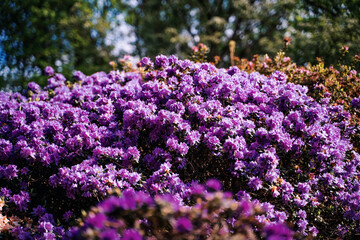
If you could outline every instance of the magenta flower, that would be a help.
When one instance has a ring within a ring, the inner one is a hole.
[[[278,239],[285,240],[291,240],[293,239],[293,235],[292,231],[283,224],[270,224],[265,227],[266,239],[271,240],[280,240]]]
[[[206,187],[212,190],[217,191],[221,190],[222,186],[220,182],[218,180],[214,179],[211,179],[206,182]]]
[[[87,223],[94,227],[98,228],[102,228],[104,226],[104,222],[105,222],[107,218],[104,214],[100,213],[93,216],[91,216],[87,219]]]
[[[192,223],[191,222],[188,218],[182,217],[183,218],[179,218],[176,223],[176,229],[181,233],[186,233],[192,231],[193,227]]]
[[[133,229],[129,229],[125,231],[123,236],[122,240],[141,240],[143,239],[139,232],[137,230]]]

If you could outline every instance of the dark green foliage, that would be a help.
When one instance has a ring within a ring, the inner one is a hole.
[[[336,64],[339,57],[338,49],[345,45],[349,46],[355,55],[360,53],[360,48],[358,43],[360,39],[360,14],[359,7],[360,2],[357,0],[338,0],[334,1],[324,0],[317,1],[311,0],[299,0],[298,8],[294,13],[290,28],[287,30],[291,31],[292,45],[290,45],[288,54],[293,60],[299,64],[303,64],[309,62],[316,63],[316,57],[320,57],[324,59],[327,64],[332,65]]]
[[[105,1],[80,1],[66,0],[62,1],[50,0],[31,0],[27,1],[17,0],[3,0],[0,5],[0,24],[1,34],[0,43],[5,53],[5,61],[0,63],[0,69],[5,69],[4,77],[6,81],[2,81],[0,87],[5,87],[7,83],[13,86],[19,86],[24,87],[30,79],[44,85],[45,79],[40,77],[42,69],[49,65],[54,66],[58,66],[58,70],[62,71],[65,75],[69,76],[74,69],[81,70],[86,73],[103,70],[110,70],[108,63],[111,59],[110,53],[113,47],[105,44],[105,37],[110,27],[111,12],[115,4],[109,0]]]
[[[267,1],[185,1],[180,0],[170,1],[160,1],[153,0],[149,1],[140,1],[137,5],[127,4],[127,22],[135,28],[136,39],[136,54],[143,56],[148,56],[152,57],[160,53],[167,54],[171,54],[175,53],[181,57],[188,49],[188,45],[195,45],[200,42],[206,43],[210,50],[210,59],[216,55],[225,56],[228,52],[228,42],[233,39],[237,44],[237,54],[243,56],[249,57],[260,50],[275,54],[277,50],[282,46],[282,39],[287,26],[283,24],[289,17],[291,12],[295,5],[295,0]]]

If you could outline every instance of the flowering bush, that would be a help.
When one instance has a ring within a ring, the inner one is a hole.
[[[323,98],[329,98],[330,104],[340,106],[351,113],[352,117],[352,125],[356,126],[356,130],[352,133],[351,137],[352,143],[358,152],[360,149],[360,131],[357,127],[359,123],[360,110],[355,103],[359,96],[360,88],[360,78],[356,69],[359,69],[360,57],[357,55],[354,56],[352,61],[344,61],[343,58],[348,58],[348,47],[344,46],[340,51],[339,65],[335,67],[334,66],[326,67],[324,61],[318,58],[318,64],[314,65],[308,64],[308,66],[298,66],[292,61],[290,57],[285,56],[285,52],[279,52],[277,56],[273,59],[265,55],[263,58],[255,54],[252,60],[236,58],[235,64],[239,69],[249,72],[247,73],[256,72],[269,76],[276,71],[283,71],[287,76],[287,81],[309,87],[308,95],[319,101]]]
[[[66,237],[70,239],[210,239],[258,239],[261,237],[268,239],[292,239],[293,233],[283,224],[270,224],[265,227],[256,220],[256,216],[260,214],[262,210],[260,205],[246,201],[236,201],[232,198],[232,194],[219,191],[220,183],[215,180],[208,180],[207,187],[211,192],[206,191],[205,187],[201,185],[194,185],[191,192],[192,199],[195,203],[193,207],[188,207],[181,204],[170,194],[158,195],[153,198],[146,193],[142,192],[125,191],[119,196],[111,196],[96,207],[89,211],[85,219],[80,228],[74,228]]]
[[[359,96],[360,85],[359,84],[359,75],[356,69],[358,69],[360,61],[360,57],[356,54],[351,63],[345,63],[339,62],[339,66],[335,66],[326,67],[323,59],[318,58],[318,64],[314,65],[308,64],[306,67],[302,66],[297,66],[296,63],[292,62],[291,58],[286,56],[284,52],[279,52],[276,57],[272,59],[266,55],[262,58],[258,55],[254,55],[253,60],[234,58],[236,59],[235,64],[240,69],[249,72],[258,72],[267,76],[269,76],[276,71],[283,71],[287,76],[287,80],[290,82],[307,86],[309,89],[308,95],[317,100],[326,97],[330,97],[330,102],[342,105],[348,110],[352,110],[351,105],[351,100],[354,98]],[[342,49],[340,54],[344,57],[349,53]]]
[[[349,140],[353,130],[350,124],[350,115],[340,106],[331,106],[327,97],[318,101],[307,95],[307,87],[286,82],[287,77],[283,72],[276,71],[267,77],[256,72],[248,74],[235,67],[220,70],[210,63],[198,63],[160,55],[153,61],[148,58],[142,59],[140,72],[126,72],[113,71],[108,74],[102,72],[87,76],[78,71],[74,73],[74,83],[70,83],[60,74],[55,74],[50,67],[45,71],[49,76],[48,84],[43,90],[35,83],[30,83],[26,93],[0,93],[0,195],[8,204],[2,209],[6,216],[15,216],[25,220],[8,233],[18,238],[32,237],[49,239],[64,236],[64,231],[75,224],[83,209],[87,210],[106,198],[109,190],[116,187],[124,191],[143,192],[152,196],[164,194],[176,200],[181,207],[191,204],[192,188],[196,183],[203,183],[212,178],[218,179],[227,191],[232,192],[238,199],[259,202],[265,212],[255,217],[260,224],[286,223],[299,234],[320,237],[349,236],[359,231],[359,171],[360,157]],[[181,228],[189,230],[188,222]],[[133,226],[129,226],[129,232],[135,231]],[[150,199],[151,204],[158,204],[155,200]],[[30,224],[25,219],[33,219]]]

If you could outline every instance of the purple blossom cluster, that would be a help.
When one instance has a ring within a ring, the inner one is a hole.
[[[353,108],[359,110],[360,108],[360,96],[356,98],[353,98],[351,103]]]
[[[222,192],[219,187],[220,183],[216,180],[209,180],[206,186],[194,184],[190,191],[190,195],[194,202],[191,207],[180,204],[176,198],[171,194],[163,194],[152,197],[147,193],[127,190],[119,194],[121,196],[112,195],[96,207],[89,211],[83,222],[81,227],[75,227],[67,234],[66,239],[132,239],[136,240],[147,239],[217,239],[221,238],[228,239],[279,239],[288,240],[293,239],[294,234],[287,226],[281,223],[276,223],[265,225],[257,221],[255,217],[262,212],[261,206],[246,200],[238,201],[234,200],[231,193],[227,192]]]
[[[49,77],[48,84],[43,90],[35,83],[29,83],[25,94],[0,92],[0,195],[8,204],[3,211],[6,215],[31,216],[33,209],[40,205],[54,217],[55,222],[68,229],[81,214],[80,205],[84,210],[104,199],[111,188],[133,191],[142,191],[149,195],[169,194],[183,206],[191,203],[191,188],[195,182],[205,183],[209,179],[216,178],[226,189],[240,198],[258,202],[266,211],[255,218],[261,223],[286,223],[294,226],[294,230],[306,236],[326,236],[351,235],[359,231],[360,211],[359,170],[360,156],[353,148],[349,139],[354,130],[350,123],[350,115],[340,106],[331,106],[326,98],[318,102],[308,96],[306,87],[286,82],[286,74],[276,71],[268,78],[256,72],[249,74],[234,67],[220,70],[210,63],[198,63],[160,55],[153,61],[146,57],[140,62],[141,68],[138,72],[126,72],[113,71],[108,74],[101,72],[86,76],[80,72],[74,72],[75,82],[71,83],[50,68],[44,70]],[[338,214],[344,218],[334,218],[332,214]]]
[[[96,161],[92,160],[84,160],[82,163],[75,165],[70,168],[66,167],[60,168],[58,174],[52,175],[49,179],[50,186],[55,187],[61,187],[66,189],[67,197],[76,200],[76,194],[81,193],[81,197],[91,197],[98,196],[102,197],[106,195],[108,190],[115,188],[125,189],[136,187],[136,185],[141,185],[141,175],[136,172],[130,172],[124,168],[117,170],[114,164],[108,164],[103,167],[96,164]]]

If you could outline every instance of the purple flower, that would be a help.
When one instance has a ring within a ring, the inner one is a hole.
[[[307,193],[311,190],[311,186],[309,184],[305,183],[299,183],[298,186],[298,190],[302,193]]]
[[[39,231],[43,233],[46,232],[51,232],[53,229],[53,225],[49,222],[40,222],[39,227]]]
[[[153,63],[150,58],[146,57],[144,57],[140,62],[140,66],[142,67],[151,68],[153,67]]]
[[[311,227],[309,227],[309,231],[312,236],[315,237],[317,236],[319,232],[317,228],[313,226]]]
[[[306,219],[307,215],[305,211],[303,210],[299,210],[298,212],[298,216],[303,219]]]
[[[176,64],[178,60],[178,57],[174,55],[170,55],[168,59],[169,60],[169,64],[170,66]]]
[[[292,240],[293,238],[293,234],[292,232],[286,225],[282,224],[270,224],[265,227],[266,239],[271,240]]]
[[[352,107],[359,110],[360,108],[360,96],[357,98],[353,98],[351,102]]]
[[[134,185],[135,184],[141,180],[141,175],[139,173],[133,172],[134,173],[130,173],[128,178],[129,182],[129,183]]]
[[[177,148],[178,144],[178,140],[175,138],[169,138],[166,143],[166,145],[170,148],[168,149],[173,150]]]
[[[54,234],[58,235],[58,237],[64,236],[65,235],[65,231],[63,227],[54,227],[53,231],[54,233]]]
[[[11,194],[11,190],[7,188],[1,188],[0,195],[0,196],[9,197]]]
[[[245,191],[239,191],[236,195],[238,200],[243,201],[251,201],[251,198],[250,194]]]
[[[274,218],[275,218],[277,222],[285,222],[288,217],[286,213],[281,211],[274,211]]]
[[[177,219],[176,225],[176,229],[181,233],[187,233],[192,231],[193,230],[193,226],[191,222],[188,218],[184,217],[180,217],[182,218]]]
[[[100,213],[97,214],[92,216],[91,215],[88,219],[87,217],[86,223],[90,225],[91,226],[98,228],[102,228],[104,226],[104,222],[108,219],[107,218],[104,214]]]
[[[20,171],[22,175],[27,175],[27,174],[29,171],[30,170],[26,167],[25,167],[20,170],[22,171]]]
[[[55,76],[54,76],[57,81],[61,82],[65,82],[66,80],[65,76],[63,74],[57,73],[56,72]]]
[[[122,240],[141,240],[143,239],[141,235],[137,230],[133,229],[129,229],[125,231],[124,232]]]
[[[52,214],[46,213],[44,215],[40,216],[39,221],[45,222],[49,222],[54,223],[54,219]]]
[[[46,212],[45,208],[39,205],[35,208],[33,208],[32,214],[34,214],[34,215],[39,217],[44,215]]]
[[[83,81],[86,77],[87,76],[80,71],[75,71],[73,74],[73,76],[76,80],[81,81]]]
[[[302,207],[306,206],[308,203],[306,200],[302,199],[298,198],[300,197],[295,197],[293,201],[294,201],[294,202],[297,206]]]
[[[30,196],[28,192],[20,191],[20,193],[18,194],[14,194],[11,198],[10,196],[10,201],[16,204],[20,211],[25,211],[27,207],[27,203],[30,202]]]
[[[235,66],[231,66],[228,70],[228,74],[232,76],[232,75],[240,73],[240,69],[239,68]]]
[[[308,224],[308,221],[304,219],[299,219],[297,222],[298,228],[300,229],[297,229],[301,232],[305,232],[305,230]]]
[[[271,76],[271,78],[273,78],[279,81],[286,81],[287,77],[286,74],[280,71],[275,71]]]
[[[332,174],[328,173],[324,173],[322,176],[322,180],[328,185],[331,185],[332,184],[334,180],[334,176]]]
[[[300,221],[299,228],[305,234],[312,234],[310,226],[317,225],[312,222],[317,216],[307,219],[307,206],[313,207],[316,214],[323,203],[336,210],[344,213],[339,229],[347,229],[347,224],[360,219],[358,169],[360,165],[360,158],[351,145],[359,131],[350,121],[350,114],[344,111],[344,107],[327,105],[330,99],[315,101],[308,95],[306,87],[286,82],[286,74],[277,71],[267,77],[257,72],[249,74],[236,67],[220,69],[209,63],[194,63],[188,60],[180,60],[175,56],[166,57],[160,54],[153,62],[148,58],[143,58],[140,63],[146,76],[136,72],[100,72],[87,76],[77,71],[73,73],[77,83],[66,86],[64,76],[49,68],[45,72],[50,76],[44,92],[36,83],[30,83],[27,88],[36,94],[0,93],[0,177],[4,181],[1,196],[9,203],[8,214],[30,217],[53,225],[52,231],[42,229],[51,237],[55,232],[55,223],[70,218],[72,208],[66,209],[80,199],[86,206],[97,199],[107,199],[99,205],[98,212],[90,213],[87,226],[85,220],[84,228],[91,228],[101,238],[116,238],[108,226],[115,226],[119,231],[119,236],[124,236],[124,231],[134,225],[126,226],[126,218],[114,219],[112,214],[118,211],[133,211],[157,205],[159,201],[170,203],[173,212],[182,209],[180,214],[172,216],[189,216],[184,209],[189,202],[201,198],[193,207],[202,207],[213,199],[215,192],[221,189],[221,183],[225,183],[228,189],[246,188],[248,192],[243,191],[238,194],[239,200],[250,201],[252,195],[258,199],[245,203],[230,200],[233,193],[216,193],[217,198],[222,197],[220,203],[238,207],[236,214],[253,216],[255,204],[265,205],[265,213],[255,218],[267,224],[285,220],[294,227],[299,220],[310,221],[307,225]],[[53,215],[46,213],[41,206],[25,212],[27,206],[37,206],[39,192],[52,205],[50,209],[62,209]],[[230,232],[235,234],[243,216],[234,216],[221,222],[233,224]],[[120,188],[122,197],[106,197],[113,188]],[[209,180],[205,186],[193,184],[215,176],[219,179]],[[353,107],[359,107],[360,98],[354,98]],[[96,216],[107,223],[96,225]],[[36,233],[31,232],[31,237],[44,238]],[[169,222],[176,228],[177,219],[173,219]],[[147,194],[167,194],[153,198]],[[325,222],[330,219],[320,211]],[[66,195],[56,195],[60,191],[65,191]],[[221,234],[229,234],[228,230],[221,230]],[[288,212],[279,211],[282,205]],[[325,226],[319,234],[323,238]],[[73,212],[75,219],[78,211]]]
[[[217,180],[215,179],[211,179],[206,182],[206,187],[212,190],[216,191],[220,191],[222,187],[221,183]]]
[[[177,149],[181,156],[183,156],[187,154],[189,149],[189,146],[185,143],[180,143],[179,145],[178,143]]]
[[[219,141],[218,137],[214,136],[211,136],[209,137],[207,142],[209,147],[211,148],[209,149],[213,149],[220,144],[220,139]]]
[[[178,67],[182,70],[184,70],[188,68],[192,65],[192,62],[191,61],[186,59],[187,60],[179,60],[177,64],[178,64]]]
[[[206,190],[204,186],[200,184],[193,184],[191,188],[191,194],[194,195],[202,195]]]
[[[43,234],[43,238],[46,240],[55,240],[56,239],[56,235],[53,233],[47,232]]]
[[[140,155],[140,151],[135,147],[129,147],[127,151],[127,152],[132,158],[135,162],[139,162]]]
[[[163,55],[158,55],[160,56],[156,56],[155,61],[155,66],[159,68],[164,68],[168,66],[169,62],[168,58],[167,57]]]
[[[17,165],[16,165],[10,164],[12,165],[9,165],[3,168],[2,169],[0,165],[0,177],[2,176],[6,178],[6,179],[10,179],[18,177],[18,172],[19,172],[17,168]]]
[[[109,229],[102,232],[101,231],[100,237],[101,239],[106,240],[119,240],[121,239],[119,235],[115,229]],[[135,239],[133,238],[128,238],[131,239]],[[122,238],[122,239],[126,239],[124,238],[126,237]]]
[[[49,76],[53,76],[55,73],[54,69],[50,66],[47,66],[44,70],[45,75]]]
[[[249,180],[249,184],[248,182],[249,187],[253,189],[254,190],[258,190],[262,188],[263,187],[262,185],[262,181],[257,177],[251,177]]]
[[[39,93],[41,92],[41,88],[38,84],[34,82],[30,82],[29,84],[28,82],[27,90],[29,90],[33,92],[34,93]]]
[[[0,140],[0,159],[7,159],[10,155],[13,145],[12,144],[9,140],[1,139]]]
[[[243,201],[238,205],[240,205],[241,213],[245,216],[249,216],[249,217],[253,215],[254,213],[253,204],[250,204],[252,203],[246,200],[245,200]]]
[[[73,212],[69,210],[70,211],[66,211],[63,215],[63,217],[67,223],[72,216],[73,216]]]

